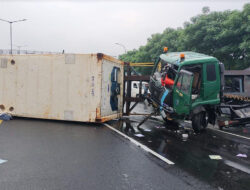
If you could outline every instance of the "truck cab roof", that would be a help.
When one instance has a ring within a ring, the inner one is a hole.
[[[211,56],[209,56],[204,54],[188,51],[186,52],[171,52],[163,54],[160,55],[160,58],[164,61],[170,64],[173,64],[179,67],[179,66],[195,64],[197,63],[198,64],[204,62],[211,62],[218,61],[217,59]],[[184,54],[185,56],[186,57],[182,60],[181,61],[180,54]]]

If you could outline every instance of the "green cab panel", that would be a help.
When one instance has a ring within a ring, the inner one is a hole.
[[[181,70],[175,83],[173,89],[173,103],[174,111],[178,114],[188,114],[190,113],[191,103],[191,91],[193,80],[193,75],[191,72],[183,70]]]
[[[212,102],[213,102],[218,99],[220,99],[220,75],[219,66],[218,62],[210,62],[203,64],[203,90],[201,98],[202,96],[203,101],[206,101],[208,105],[211,100],[211,104],[213,104]]]

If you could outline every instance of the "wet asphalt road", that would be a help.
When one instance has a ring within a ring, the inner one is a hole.
[[[240,189],[250,189],[250,140],[222,133],[220,131],[208,128],[203,134],[195,134],[190,127],[179,128],[177,130],[172,126],[167,127],[161,122],[154,120],[150,120],[138,129],[137,126],[140,120],[138,116],[117,121],[109,122],[113,127],[151,148],[151,149],[175,163],[174,168],[171,172],[176,174],[185,173],[192,176],[196,179],[204,182],[212,187],[219,189],[233,189],[231,190]],[[218,155],[223,158],[220,160],[214,160],[210,159],[209,155]],[[248,155],[247,159],[235,156],[239,153]],[[183,138],[183,134],[188,135],[188,138]]]
[[[208,189],[227,190],[250,189],[250,140],[221,132],[215,128],[211,127],[201,134],[194,134],[188,123],[182,123],[183,127],[167,126],[159,119],[151,119],[138,129],[137,125],[144,118],[141,116],[131,116],[131,117],[109,122],[111,126],[147,146],[151,149],[175,163],[175,165],[169,165],[133,144],[117,133],[102,125],[86,124],[80,123],[16,118],[11,121],[3,122],[0,126],[0,159],[9,160],[5,163],[0,164],[0,190],[45,189],[106,189],[110,190],[117,189],[170,189]],[[223,131],[248,137],[250,132],[249,127],[229,129]],[[223,160],[211,160],[208,155],[220,155]],[[238,153],[247,154],[247,158],[236,157]],[[183,134],[189,136],[184,138]]]
[[[210,185],[203,181],[194,177],[187,172],[181,170],[175,166],[171,166],[154,157],[132,144],[130,142],[106,127],[79,123],[38,120],[32,120],[17,118],[13,120],[4,122],[0,125],[0,159],[9,160],[5,163],[0,164],[0,190],[33,190],[56,189],[60,190],[79,189],[105,189],[110,190],[117,189],[141,189],[145,190],[150,189],[214,189]]]

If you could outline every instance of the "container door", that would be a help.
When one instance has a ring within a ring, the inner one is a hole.
[[[122,106],[123,82],[122,84],[123,78],[123,68],[120,64],[103,59],[102,70],[102,80],[101,109],[101,117],[103,117],[113,115],[118,113],[122,113]]]
[[[120,84],[118,80],[119,75],[118,75],[120,72],[120,68],[114,66],[111,73],[111,87],[110,92],[111,90],[110,100],[110,104],[112,111],[118,111],[118,107],[119,103],[118,100],[120,93]]]
[[[183,70],[181,70],[178,77],[177,81],[175,84],[173,92],[174,108],[175,112],[178,114],[189,114],[191,105],[191,91],[193,80],[193,74],[190,72]]]

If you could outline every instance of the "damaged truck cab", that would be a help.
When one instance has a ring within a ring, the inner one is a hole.
[[[223,88],[224,79],[223,78],[224,66],[216,58],[202,54],[193,52],[172,52],[160,55],[160,56],[155,63],[150,79],[150,83],[149,87],[151,95],[150,98],[155,108],[159,108],[161,114],[165,121],[182,119],[191,120],[193,128],[196,132],[203,130],[209,124],[207,123],[215,124],[216,115],[215,113],[216,105],[220,104]],[[163,81],[167,79],[172,80],[174,83],[163,83]]]

